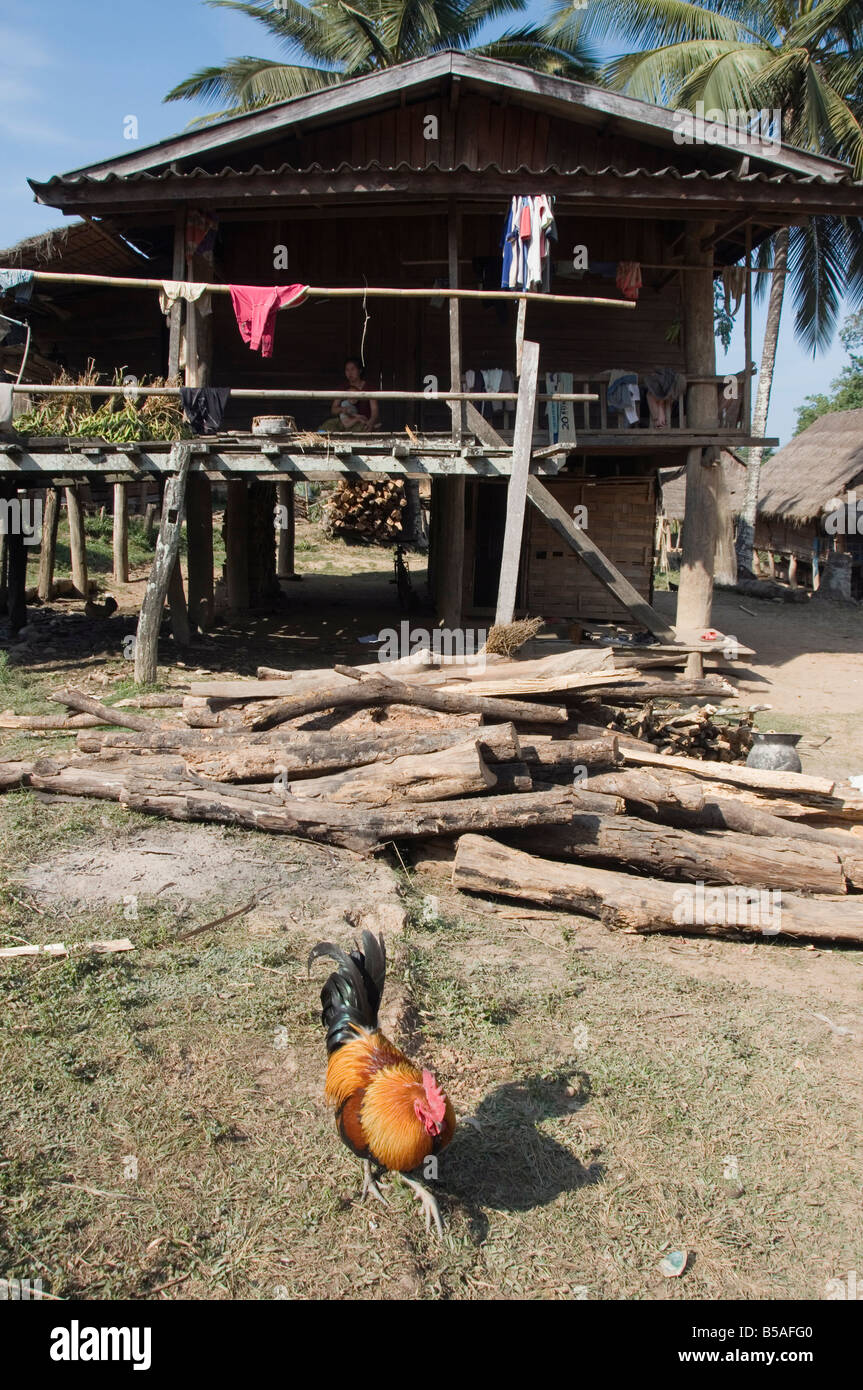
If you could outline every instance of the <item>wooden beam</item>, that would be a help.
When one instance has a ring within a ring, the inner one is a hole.
[[[450,391],[461,392],[461,348],[460,325],[460,304],[458,299],[450,297],[449,306]],[[447,221],[449,289],[459,288],[459,271],[458,252],[460,217],[455,201],[450,199],[447,210]],[[464,412],[462,402],[452,402],[450,406],[452,417],[452,438],[455,443],[461,443],[464,431]]]
[[[250,594],[248,551],[248,485],[245,479],[232,479],[228,481],[225,520],[225,534],[226,552],[225,571],[229,609],[233,612],[248,611]]]
[[[214,615],[214,573],[212,484],[204,473],[190,472],[187,489],[187,531],[188,607],[190,622],[194,628],[205,632],[212,627]]]
[[[79,490],[76,485],[65,489],[70,542],[71,565],[73,585],[77,594],[86,600],[89,594],[89,589],[83,507]]]
[[[127,489],[124,483],[115,483],[113,489],[113,580],[118,583],[128,583],[129,577],[128,527]]]
[[[169,343],[167,381],[180,381],[179,359],[182,334],[184,301],[177,299],[172,306],[169,319]],[[173,247],[172,278],[176,280],[185,279],[185,239],[186,209],[183,205],[175,211]]]
[[[435,568],[437,576],[437,608],[446,628],[455,629],[461,626],[463,600],[465,521],[465,476],[451,476],[438,478],[435,493],[435,503],[440,506],[437,519],[438,533]]]
[[[60,511],[60,496],[58,487],[47,488],[43,520],[38,585],[38,596],[42,602],[48,602],[52,599],[56,552],[56,545]]]
[[[743,376],[743,430],[747,435],[752,428],[752,273],[752,222],[746,220],[746,287],[743,296],[743,351],[746,355],[746,367]]]
[[[497,601],[495,624],[507,624],[512,622],[514,616],[519,568],[523,541],[525,508],[531,457],[540,349],[538,343],[528,341],[523,344],[522,371],[520,377],[513,446],[512,465],[507,488],[507,511]]]
[[[295,579],[295,486],[292,482],[278,483],[277,495],[280,517],[286,523],[279,526],[277,557],[277,578]]]
[[[675,643],[675,632],[637,591],[604,554],[586,532],[576,527],[567,513],[538,478],[530,477],[527,483],[527,498],[546,519],[558,535],[565,540],[595,576],[622,606],[626,608],[637,620],[663,642]]]
[[[174,568],[178,560],[187,480],[193,446],[187,442],[177,442],[171,448],[172,460],[176,471],[167,481],[163,502],[161,522],[154,559],[139,616],[135,649],[135,679],[138,684],[154,684],[157,676],[159,631],[165,602]]]

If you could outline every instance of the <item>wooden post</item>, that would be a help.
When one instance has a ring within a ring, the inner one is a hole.
[[[675,629],[679,640],[694,641],[710,624],[718,526],[719,452],[695,447],[688,450],[682,558]],[[687,378],[713,378],[715,374],[715,341],[713,295],[713,253],[710,242],[714,229],[713,223],[691,223],[685,235],[684,264],[701,268],[684,271],[684,335]],[[708,433],[718,430],[717,385],[711,380],[689,386],[687,406],[688,428]],[[703,656],[696,651],[687,658],[686,676],[699,679],[703,674]]]
[[[184,301],[178,300],[172,305],[169,322],[169,347],[167,380],[180,380],[179,358],[182,338]],[[172,272],[172,279],[181,280],[185,277],[185,240],[186,210],[184,206],[175,212]]]
[[[449,300],[450,387],[452,391],[461,392],[460,300],[453,298]],[[459,288],[459,270],[458,249],[460,220],[455,201],[450,199],[447,217],[449,288]],[[461,444],[464,431],[464,411],[462,402],[450,402],[452,417],[452,437],[454,443]]]
[[[58,488],[48,488],[46,492],[43,520],[38,583],[38,596],[42,602],[48,602],[52,599],[56,551],[56,544],[60,511],[60,496]]]
[[[206,632],[212,627],[214,615],[213,506],[211,480],[202,472],[189,473],[187,488],[187,522],[188,609],[191,626]]]
[[[792,551],[789,556],[788,571],[788,580],[790,588],[797,588],[798,560],[797,555]]]
[[[0,614],[6,614],[8,610],[8,564],[9,554],[8,537],[5,532],[0,532]],[[2,484],[0,484],[0,497],[3,496]]]
[[[89,590],[84,521],[84,513],[78,486],[72,486],[65,489],[70,541],[71,564],[73,586],[77,594],[86,600],[89,596]]]
[[[532,447],[538,378],[539,344],[530,341],[523,344],[522,369],[520,377],[510,475],[507,488],[507,509],[495,624],[510,624],[514,616],[518,576],[524,529],[524,518]]]
[[[225,572],[229,610],[235,612],[243,612],[249,609],[248,520],[248,495],[246,479],[241,478],[229,478],[227,485],[227,502],[225,516],[225,535],[226,551]]]
[[[516,376],[520,378],[523,368],[523,356],[526,322],[527,300],[521,299],[518,304],[516,334],[516,369]]]
[[[16,635],[27,622],[26,601],[26,587],[28,548],[25,544],[22,528],[18,526],[9,532],[7,537],[8,553],[8,592],[7,601],[9,630]],[[12,498],[16,495],[13,489]]]
[[[154,684],[157,676],[159,631],[165,602],[174,569],[178,560],[187,480],[191,457],[191,446],[187,441],[172,444],[170,460],[177,471],[169,477],[165,490],[161,522],[154,559],[139,616],[135,649],[135,679],[138,684]]]
[[[465,476],[438,477],[433,501],[439,509],[436,525],[437,531],[435,572],[437,579],[438,610],[446,628],[455,629],[461,625],[463,593],[465,510]]]
[[[752,434],[752,228],[752,222],[746,222],[746,280],[745,299],[743,299],[743,343],[746,356],[746,374],[743,378],[743,417],[741,423],[747,435]]]
[[[172,634],[178,647],[185,649],[191,644],[191,629],[188,608],[184,588],[179,552],[171,573],[167,591],[169,605]]]
[[[279,579],[296,579],[295,570],[295,485],[291,482],[278,483],[277,494],[278,506],[280,510],[280,522],[278,534],[277,575]]]
[[[129,578],[127,489],[125,483],[115,483],[113,490],[113,580],[118,583],[127,583]]]

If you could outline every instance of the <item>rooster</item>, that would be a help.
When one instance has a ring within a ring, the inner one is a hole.
[[[389,1206],[372,1175],[372,1162],[386,1170],[399,1173],[421,1203],[428,1231],[433,1220],[439,1236],[444,1232],[436,1199],[420,1182],[406,1176],[450,1143],[456,1124],[453,1106],[429,1070],[419,1070],[378,1028],[378,1011],[385,981],[386,957],[383,939],[363,930],[361,945],[348,953],[334,943],[320,942],[309,952],[308,969],[318,956],[333,959],[339,967],[328,977],[321,992],[328,1058],[325,1097],[336,1108],[336,1127],[344,1143],[364,1162],[364,1178],[361,1200],[370,1195]]]

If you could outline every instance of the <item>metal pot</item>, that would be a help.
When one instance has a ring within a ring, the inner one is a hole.
[[[763,770],[802,772],[802,763],[795,749],[803,735],[770,731],[753,735],[753,744],[746,761],[747,766]]]

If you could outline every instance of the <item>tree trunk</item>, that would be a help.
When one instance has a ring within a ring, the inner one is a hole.
[[[752,423],[752,435],[759,438],[765,435],[771,394],[787,271],[789,231],[786,226],[776,233],[774,247],[774,266],[770,291],[761,363]],[[748,454],[746,482],[743,504],[739,518],[736,544],[738,572],[742,577],[754,575],[753,554],[763,448],[753,447]]]

